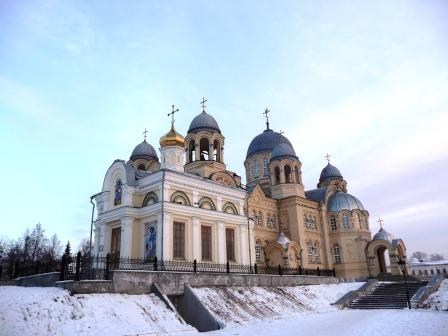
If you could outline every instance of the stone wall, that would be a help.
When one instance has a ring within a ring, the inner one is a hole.
[[[52,272],[50,273],[40,274],[29,276],[24,277],[20,277],[15,280],[16,281],[16,285],[20,286],[29,287],[50,287],[54,286],[55,282],[59,280],[60,276],[60,272]]]
[[[182,295],[184,292],[184,285],[186,284],[192,287],[234,286],[245,287],[272,287],[325,284],[334,284],[342,281],[338,278],[334,277],[312,276],[287,276],[251,274],[216,274],[168,272],[133,271],[117,270],[111,272],[112,286],[112,291],[116,293],[139,294],[149,293],[153,283],[157,283],[165,294],[170,295]]]

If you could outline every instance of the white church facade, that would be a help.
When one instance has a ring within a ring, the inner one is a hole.
[[[254,138],[249,145],[245,162],[247,185],[242,185],[240,176],[227,169],[224,159],[224,137],[215,119],[206,112],[203,100],[203,110],[192,121],[185,137],[175,130],[173,117],[171,130],[160,138],[160,158],[153,146],[145,140],[134,148],[129,161],[115,160],[106,173],[101,192],[95,195],[97,210],[94,245],[95,254],[150,259],[201,261],[272,266],[335,269],[339,276],[354,278],[373,276],[386,271],[384,253],[388,253],[393,273],[399,274],[398,260],[405,258],[405,244],[399,239],[395,239],[383,229],[371,238],[368,212],[357,198],[347,193],[347,183],[338,169],[329,163],[321,172],[317,188],[305,191],[302,181],[301,163],[290,141],[283,134],[271,130],[267,121],[265,130]]]

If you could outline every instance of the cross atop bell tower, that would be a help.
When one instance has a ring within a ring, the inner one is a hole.
[[[269,115],[267,115],[271,112],[267,107],[263,113],[265,115],[266,121],[266,127],[268,128],[266,128],[268,131],[269,127]]]
[[[201,100],[202,112],[206,113],[204,112],[206,112],[205,110],[206,106],[205,104],[207,101],[208,100],[203,97],[202,102]]]

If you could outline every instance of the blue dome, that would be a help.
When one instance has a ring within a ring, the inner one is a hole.
[[[219,132],[221,132],[218,124],[214,118],[210,115],[204,111],[203,112],[196,116],[192,121],[188,130],[188,134],[189,133],[193,131],[197,131],[203,129],[210,129],[215,130]]]
[[[322,171],[320,175],[319,182],[321,182],[327,180],[338,179],[342,180],[344,178],[339,170],[339,169],[329,163],[328,164]]]
[[[145,141],[143,141],[143,142],[136,146],[131,155],[130,160],[144,159],[149,160],[153,159],[158,160],[157,152],[155,151],[154,147]]]
[[[297,159],[297,157],[293,147],[285,143],[281,143],[274,148],[271,154],[271,160],[276,159],[274,158],[288,157],[292,157],[296,159]]]
[[[286,137],[281,134],[270,129],[267,129],[262,133],[256,136],[251,142],[248,149],[247,153],[246,158],[254,154],[262,152],[270,152],[278,145],[283,143],[289,145],[292,149],[292,145]]]
[[[382,228],[380,228],[379,232],[377,232],[374,236],[372,240],[385,240],[391,242],[395,239],[393,235]]]
[[[342,192],[338,191],[329,197],[327,203],[327,211],[338,212],[342,210],[356,210],[354,209],[364,210],[362,203],[355,197],[347,193]]]

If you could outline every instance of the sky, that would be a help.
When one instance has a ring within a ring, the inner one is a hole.
[[[243,164],[250,141],[266,127],[263,112],[266,107],[271,110],[270,126],[290,139],[302,163],[302,176],[306,191],[316,186],[327,153],[332,154],[331,163],[339,168],[348,184],[348,191],[360,199],[370,214],[370,224],[373,234],[378,230],[377,218],[382,217],[386,230],[405,241],[409,255],[417,250],[448,255],[448,180],[446,176],[448,161],[448,1],[443,1],[194,1],[110,1],[0,0],[0,175],[2,179],[0,236],[17,238],[29,227],[41,222],[48,235],[57,233],[63,242],[70,240],[72,245],[89,236],[91,211],[90,196],[100,191],[106,170],[115,159],[128,159],[134,147],[143,140],[142,130],[149,129],[148,140],[157,149],[159,138],[169,130],[171,104],[181,109],[176,116],[176,129],[185,135],[191,120],[201,112],[200,100],[208,99],[207,110],[217,121],[226,139],[225,158],[229,169],[245,177]]]

